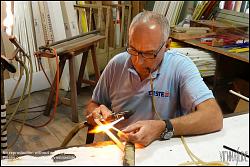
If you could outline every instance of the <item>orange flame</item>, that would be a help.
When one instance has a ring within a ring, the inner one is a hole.
[[[105,132],[103,131],[108,130],[112,128],[112,125],[110,124],[104,124],[101,126],[97,126],[93,129],[90,131],[88,132],[91,133],[96,133]]]
[[[114,128],[112,123],[104,124],[103,124],[97,119],[95,119],[95,123],[96,122],[98,126],[94,129],[90,131],[90,133],[94,133],[105,132],[116,144],[121,150],[124,150],[124,145],[111,133],[109,129],[111,129],[111,128],[119,132],[124,133],[118,129]]]
[[[110,123],[106,122],[100,126],[95,127],[94,129],[89,132],[90,133],[99,133],[106,130],[112,129],[118,132],[122,133],[124,132],[122,132],[118,129],[114,127],[115,124],[124,119],[124,117],[121,118],[117,119],[119,120],[115,120],[115,121]]]
[[[11,1],[5,1],[6,5],[6,17],[3,22],[3,24],[6,28],[6,33],[10,36],[12,31],[13,19],[13,15],[11,11]]]

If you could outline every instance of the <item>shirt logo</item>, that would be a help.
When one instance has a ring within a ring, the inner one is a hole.
[[[162,91],[148,91],[148,95],[151,96],[152,96],[152,92],[153,92],[154,97],[155,96],[162,97],[169,97],[170,96],[170,92],[166,90],[165,92]]]

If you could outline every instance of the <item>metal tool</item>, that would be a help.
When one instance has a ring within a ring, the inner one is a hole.
[[[21,45],[17,40],[15,36],[11,36],[10,38],[9,36],[9,39],[16,47],[17,48],[23,53],[25,53],[25,51],[23,47]]]
[[[9,72],[14,73],[16,72],[16,68],[15,67],[8,58],[7,58],[3,55],[1,55],[1,70],[3,67],[3,70],[7,69]]]
[[[105,121],[110,122],[112,123],[109,123],[113,126],[119,122],[125,119],[127,119],[135,113],[135,111],[131,110],[127,111],[124,111],[116,113],[111,114]]]
[[[74,159],[77,157],[73,154],[69,154],[61,153],[59,154],[58,154],[52,157],[53,161],[56,162],[60,162]]]
[[[106,119],[104,120],[102,116],[103,115],[98,116],[98,117],[100,121],[104,121],[111,122],[119,119],[123,117],[125,119],[127,119],[135,113],[135,111],[133,110],[127,110],[129,111],[114,112]],[[86,118],[88,118],[94,115],[92,114],[94,113],[91,113],[87,115]]]
[[[115,113],[112,113],[111,116],[110,116],[105,120],[112,119],[110,120],[114,119],[115,119],[115,120],[120,118],[123,117],[125,118],[123,119],[127,119],[135,113],[135,111],[133,110],[129,110],[127,111],[123,111]]]
[[[110,123],[112,126],[116,124],[122,120],[124,119],[128,119],[129,117],[135,113],[135,111],[131,110],[127,111],[125,111],[114,113],[113,113],[107,118],[110,120],[106,120],[100,119],[100,121],[114,121]],[[79,131],[81,129],[86,127],[90,128],[87,130],[89,130],[93,128],[87,121],[80,123],[75,126],[69,133],[65,138],[61,145],[61,147],[66,147],[67,145],[71,140]],[[89,144],[93,142],[94,138],[94,134],[92,133],[88,133],[87,135],[86,144]],[[92,113],[86,116],[87,118],[93,115],[92,114]]]
[[[125,111],[114,113],[113,113],[108,117],[109,118],[105,120],[109,121],[113,121],[116,119],[114,118],[118,119],[120,119],[118,118],[124,116],[125,119],[129,118],[129,117],[135,113],[136,112],[131,110],[129,111]],[[93,143],[94,139],[94,133],[87,133],[86,144],[88,144]],[[94,127],[90,125],[89,127],[88,125],[88,131],[92,130]],[[93,115],[92,114],[91,112],[90,114],[86,116],[88,118]],[[104,119],[103,121],[105,121]]]

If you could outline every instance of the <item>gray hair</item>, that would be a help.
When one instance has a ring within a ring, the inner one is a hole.
[[[155,22],[161,26],[161,30],[164,37],[163,40],[166,41],[168,39],[170,31],[170,28],[168,19],[164,16],[159,14],[152,11],[144,11],[140,13],[135,16],[132,21],[130,25],[130,26],[129,30],[130,29],[137,23],[139,23],[143,21],[143,22],[147,22],[151,20],[155,21]]]

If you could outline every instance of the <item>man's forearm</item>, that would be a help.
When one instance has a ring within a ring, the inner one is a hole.
[[[172,123],[174,128],[174,134],[175,136],[186,135],[195,135],[209,133],[221,130],[223,125],[222,122],[222,115],[217,111],[211,111],[207,110],[205,111],[196,111],[187,115],[180,117],[172,119],[171,120]]]

